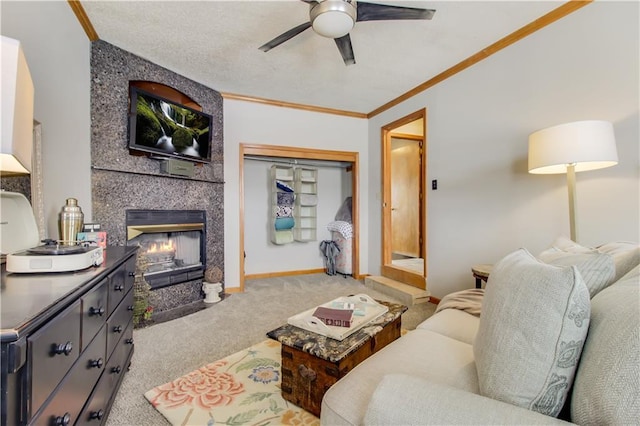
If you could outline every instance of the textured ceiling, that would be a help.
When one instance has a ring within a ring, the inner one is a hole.
[[[308,5],[300,0],[264,1],[106,1],[82,0],[82,5],[99,38],[221,92],[362,113],[369,113],[559,6],[565,2],[547,1],[371,1],[378,3],[436,9],[433,19],[425,21],[380,21],[358,22],[350,33],[356,60],[356,65],[345,66],[333,40],[319,36],[310,29],[266,53],[257,48],[286,30],[309,20]]]

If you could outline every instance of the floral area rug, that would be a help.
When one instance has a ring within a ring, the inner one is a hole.
[[[231,426],[240,425],[266,426],[271,425],[319,425],[319,419],[313,415],[282,398],[280,386],[281,354],[281,346],[279,342],[269,339],[215,362],[208,364],[173,381],[156,387],[145,393],[147,399],[172,425],[227,425]]]

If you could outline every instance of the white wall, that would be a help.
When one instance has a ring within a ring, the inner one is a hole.
[[[380,127],[423,107],[427,107],[427,180],[438,179],[438,190],[427,193],[428,247],[428,288],[436,298],[473,285],[470,268],[475,263],[493,263],[517,247],[526,247],[534,254],[547,247],[558,235],[569,235],[566,175],[532,175],[527,172],[527,136],[536,130],[567,122],[588,119],[611,120],[614,124],[620,161],[616,167],[577,174],[578,241],[587,246],[615,240],[638,241],[640,237],[639,116],[639,39],[637,2],[595,2],[369,121],[369,165],[369,245],[380,247],[380,179],[374,178],[380,174]],[[378,273],[381,253],[374,249],[369,252],[369,273]]]
[[[92,216],[90,163],[90,43],[67,1],[49,1],[33,2],[1,1],[1,34],[19,40],[22,44],[35,87],[34,119],[42,123],[42,144],[44,209],[49,238],[58,238],[58,213],[68,197],[76,197],[85,215],[85,221],[90,221]]]
[[[238,288],[240,275],[239,228],[239,144],[257,144],[287,146],[330,150],[359,152],[360,172],[359,176],[360,188],[360,229],[364,231],[360,236],[360,273],[368,273],[368,236],[368,189],[369,181],[367,165],[369,158],[367,142],[367,121],[363,119],[324,114],[232,100],[224,100],[225,188],[225,289]],[[253,238],[246,227],[245,234],[247,243]],[[245,189],[251,182],[245,181]]]
[[[343,193],[343,168],[337,167],[311,166],[318,170],[317,187],[318,202],[317,209],[317,240],[310,242],[297,242],[281,245],[271,243],[271,230],[273,223],[270,194],[272,187],[270,172],[271,162],[252,160],[244,160],[244,189],[245,213],[245,274],[251,274],[316,269],[325,267],[319,247],[320,241],[332,238],[325,225],[333,221],[338,210],[347,195]],[[347,175],[346,179],[350,189],[351,176]]]

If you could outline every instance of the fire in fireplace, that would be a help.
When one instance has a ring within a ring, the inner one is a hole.
[[[203,278],[206,264],[206,213],[202,210],[126,210],[127,245],[136,245],[140,247],[138,254],[146,257],[147,269],[143,272],[146,280],[152,288],[158,288]]]

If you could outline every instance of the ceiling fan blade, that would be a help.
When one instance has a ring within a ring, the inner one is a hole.
[[[278,36],[272,40],[259,47],[260,50],[266,52],[292,38],[301,33],[307,29],[311,27],[311,22],[306,22],[295,27]]]
[[[355,64],[355,60],[352,45],[349,34],[344,35],[346,36],[334,39],[344,61],[345,65],[350,65]]]
[[[431,19],[435,13],[435,9],[425,9],[387,5],[357,1],[357,21],[391,20],[427,19]]]

